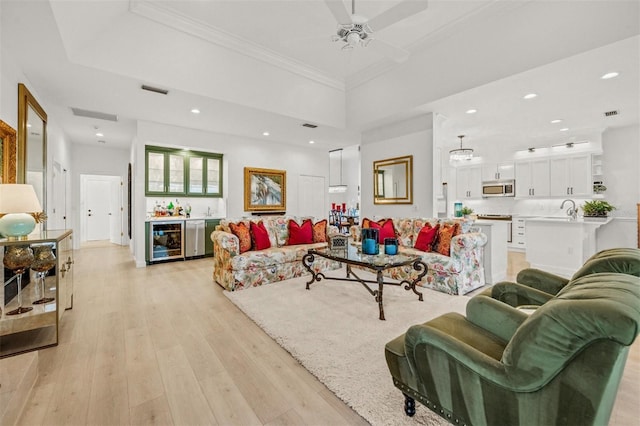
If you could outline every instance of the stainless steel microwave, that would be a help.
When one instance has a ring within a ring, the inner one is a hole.
[[[515,197],[515,180],[501,180],[499,181],[487,181],[483,182],[482,187],[482,197]]]

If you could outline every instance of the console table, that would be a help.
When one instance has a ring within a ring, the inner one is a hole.
[[[73,255],[72,230],[48,230],[40,233],[30,235],[26,240],[14,241],[0,238],[0,274],[3,278],[3,288],[0,292],[0,357],[5,357],[58,344],[58,324],[65,310],[73,308]],[[18,306],[16,273],[4,266],[4,258],[12,246],[35,249],[44,245],[49,246],[55,258],[55,264],[44,276],[44,293],[39,285],[36,271],[28,269],[22,274],[21,299],[26,312],[10,315]]]

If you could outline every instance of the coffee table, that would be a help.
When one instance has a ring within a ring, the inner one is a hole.
[[[427,273],[429,267],[417,256],[400,254],[394,255],[367,255],[360,252],[350,245],[347,250],[342,249],[332,250],[328,248],[318,249],[311,249],[302,257],[302,262],[305,268],[311,273],[312,277],[310,281],[306,283],[306,289],[310,291],[310,285],[323,279],[330,279],[340,281],[359,282],[375,299],[379,307],[379,320],[385,320],[383,302],[383,287],[387,285],[400,286],[404,285],[405,290],[412,290],[418,297],[419,301],[423,301],[423,295],[415,289],[417,284]],[[318,256],[346,264],[346,278],[328,277],[322,272],[315,272],[312,267],[316,256]],[[391,268],[410,265],[420,274],[413,280],[389,281],[384,279],[383,271]],[[354,272],[352,266],[359,266],[374,271],[376,275],[376,280],[369,280],[358,277]],[[378,289],[370,287],[369,284],[378,284]]]

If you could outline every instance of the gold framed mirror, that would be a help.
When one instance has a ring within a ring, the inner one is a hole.
[[[0,119],[0,183],[16,183],[17,175],[17,157],[16,130]]]
[[[373,165],[374,187],[374,204],[413,204],[413,184],[412,179],[413,165],[413,155],[398,157],[378,161],[374,161]]]
[[[44,212],[46,212],[46,147],[47,114],[23,83],[19,83],[18,88],[18,120],[17,143],[17,183],[27,183],[33,186]]]

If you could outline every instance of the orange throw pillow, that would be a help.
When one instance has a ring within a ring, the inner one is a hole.
[[[303,221],[302,225],[298,225],[294,220],[289,220],[288,226],[289,234],[289,238],[287,244],[288,245],[309,244],[313,243],[313,225],[311,219],[307,219]]]
[[[316,243],[327,242],[326,230],[327,224],[327,220],[325,219],[318,222],[313,225],[313,242]]]
[[[255,250],[261,250],[266,249],[271,247],[271,245],[268,233],[262,221],[256,223],[252,222],[250,224],[250,230],[252,245]]]
[[[251,244],[252,244],[251,240],[250,231],[244,222],[241,222],[237,224],[230,223],[229,226],[233,234],[237,236],[239,240],[240,249],[240,253],[243,253],[247,251],[251,250]]]
[[[460,226],[458,222],[453,224],[442,224],[438,231],[438,238],[436,247],[436,251],[441,254],[446,256],[450,256],[450,251],[451,241],[453,237],[459,234]]]
[[[384,244],[385,238],[396,238],[396,233],[392,219],[381,219],[378,223],[364,217],[362,227],[367,228],[378,229],[379,240],[379,244]]]
[[[416,249],[427,252],[432,252],[434,243],[438,234],[439,226],[441,225],[437,224],[433,228],[429,223],[420,230],[420,231],[416,239],[414,246]]]

